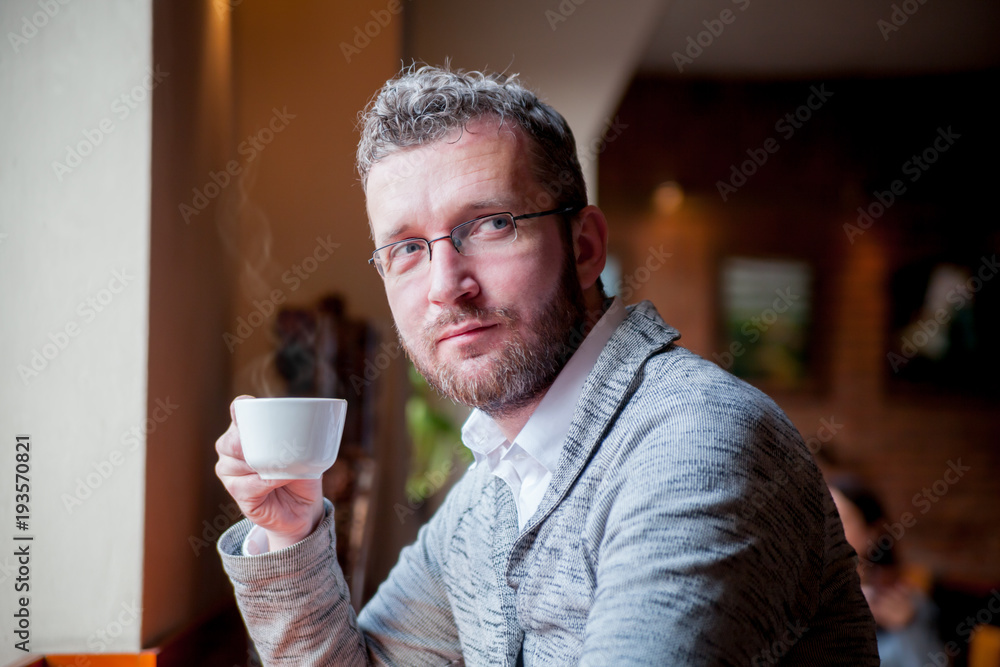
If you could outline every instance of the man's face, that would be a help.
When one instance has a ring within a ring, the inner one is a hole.
[[[493,253],[468,257],[459,255],[447,239],[433,244],[431,263],[401,278],[385,277],[386,292],[403,348],[429,383],[451,399],[500,417],[530,403],[550,385],[568,357],[573,329],[583,321],[583,293],[560,230],[562,219],[556,215],[518,221],[517,241]],[[454,226],[486,214],[508,211],[516,215],[538,212],[536,201],[551,201],[532,177],[527,141],[523,134],[490,118],[472,122],[465,129],[430,145],[404,150],[381,160],[371,169],[367,186],[368,211],[377,247],[410,237],[433,239],[447,235]]]

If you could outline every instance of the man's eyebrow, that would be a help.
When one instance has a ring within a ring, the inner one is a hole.
[[[383,243],[390,243],[395,242],[389,239],[401,239],[406,232],[412,227],[411,223],[406,222],[390,230],[390,231],[385,237]],[[411,238],[410,235],[404,238]]]
[[[510,205],[508,200],[499,198],[491,198],[476,201],[468,205],[467,209],[471,211],[477,211],[487,209],[499,212],[507,210]]]

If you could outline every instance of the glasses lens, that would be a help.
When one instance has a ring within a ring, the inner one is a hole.
[[[382,249],[376,253],[378,258],[375,262],[381,264],[383,275],[392,275],[396,276],[408,273],[428,262],[428,252],[427,243],[421,239],[407,239]]]
[[[491,215],[468,222],[454,229],[452,235],[457,250],[463,255],[469,255],[482,254],[510,244],[516,239],[516,228],[513,218],[509,213]]]

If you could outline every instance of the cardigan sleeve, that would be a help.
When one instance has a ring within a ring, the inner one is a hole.
[[[442,528],[433,521],[421,529],[416,543],[402,552],[399,562],[368,606],[356,617],[350,602],[348,588],[336,558],[332,504],[325,500],[327,514],[315,532],[301,542],[281,550],[253,556],[241,556],[242,542],[253,525],[246,519],[229,529],[217,544],[225,570],[232,581],[238,606],[264,665],[449,665],[462,660],[457,635],[441,577],[435,537]]]

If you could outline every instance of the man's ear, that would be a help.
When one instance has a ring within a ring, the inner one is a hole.
[[[581,289],[586,290],[595,284],[605,266],[607,257],[607,222],[603,213],[597,206],[589,205],[582,209],[577,215],[572,225],[574,255],[576,263],[577,274],[581,285]]]

